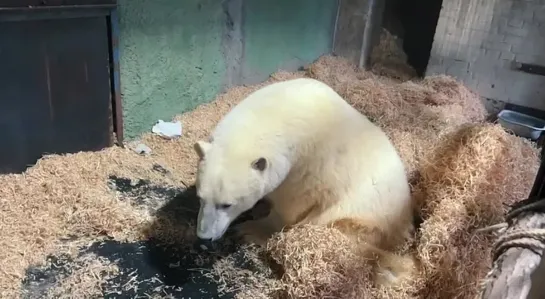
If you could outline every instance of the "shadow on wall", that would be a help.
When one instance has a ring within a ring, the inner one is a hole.
[[[419,76],[424,77],[429,60],[439,16],[442,6],[442,0],[386,0],[386,5],[384,13],[384,19],[383,26],[393,34],[403,39],[403,49],[407,56],[408,62],[416,71]]]

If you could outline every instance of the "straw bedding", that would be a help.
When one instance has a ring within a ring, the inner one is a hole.
[[[400,81],[401,76],[385,77],[359,70],[339,57],[324,56],[303,71],[294,73],[278,72],[261,85],[236,87],[218,96],[216,100],[178,117],[184,125],[184,136],[174,142],[145,134],[141,140],[153,150],[151,157],[140,156],[128,149],[114,147],[98,152],[45,157],[23,174],[0,176],[0,262],[0,298],[13,298],[19,295],[25,271],[30,265],[44,263],[46,256],[54,252],[75,256],[78,247],[102,238],[124,241],[144,240],[150,236],[150,229],[162,231],[158,233],[165,242],[181,243],[194,241],[193,227],[178,226],[174,229],[162,221],[158,227],[153,210],[119,198],[119,193],[108,186],[108,178],[112,175],[149,181],[163,186],[182,187],[191,185],[195,179],[196,159],[192,146],[195,141],[206,137],[217,121],[240,100],[254,90],[271,82],[306,76],[322,80],[334,88],[354,106],[383,128],[391,138],[406,164],[423,222],[410,249],[419,262],[418,272],[399,289],[375,289],[369,282],[369,263],[358,257],[356,244],[332,228],[306,226],[275,235],[265,250],[249,246],[245,250],[247,259],[254,260],[264,272],[256,273],[238,268],[229,256],[215,264],[209,275],[220,282],[224,291],[237,290],[239,298],[445,298],[469,298],[475,295],[478,283],[489,267],[490,236],[476,233],[475,229],[501,221],[507,204],[526,197],[538,168],[538,152],[532,143],[506,133],[497,125],[484,123],[485,112],[479,98],[450,77],[438,76],[418,81]],[[117,269],[105,261],[88,256],[61,281],[60,287],[49,291],[51,298],[61,296],[63,290],[84,297],[99,294],[101,285],[96,282],[115,274]],[[169,173],[157,171],[157,164],[168,167]]]

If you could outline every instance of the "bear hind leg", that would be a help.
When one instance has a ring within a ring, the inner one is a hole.
[[[372,222],[364,221],[360,219],[348,218],[344,218],[342,219],[336,220],[330,223],[329,226],[338,230],[345,235],[358,241],[362,241],[368,244],[382,248],[388,247],[387,244],[387,239],[385,233],[380,229],[378,225]]]

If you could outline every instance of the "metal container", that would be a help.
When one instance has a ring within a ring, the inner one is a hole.
[[[498,115],[498,120],[501,125],[506,129],[521,137],[529,138],[535,141],[540,137],[543,131],[545,131],[545,120],[537,118],[521,113],[510,110],[503,109]]]

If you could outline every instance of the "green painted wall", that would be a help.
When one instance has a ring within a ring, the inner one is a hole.
[[[169,120],[175,115],[192,109],[202,103],[212,100],[225,86],[226,82],[251,83],[262,81],[279,68],[293,70],[316,59],[322,54],[330,52],[337,4],[336,0],[281,0],[271,1],[241,0],[226,0],[232,3],[239,1],[240,5],[222,6],[222,0],[119,0],[120,20],[120,57],[125,131],[125,139],[131,139],[144,132],[149,132],[152,126],[158,119]],[[231,26],[238,21],[239,26]],[[237,9],[240,13],[228,10]]]
[[[337,1],[333,0],[277,0],[273,1],[245,1],[245,24],[244,28],[245,48],[243,75],[247,81],[260,81],[266,79],[268,75],[279,69],[296,69],[300,66],[313,62],[318,57],[331,51],[335,17],[337,10]]]
[[[169,121],[175,114],[192,109],[201,103],[213,98],[221,88],[221,81],[225,68],[221,49],[221,37],[224,20],[220,0],[120,0],[120,61],[125,130],[126,138],[132,138],[143,132],[150,131],[153,124],[159,119]]]

